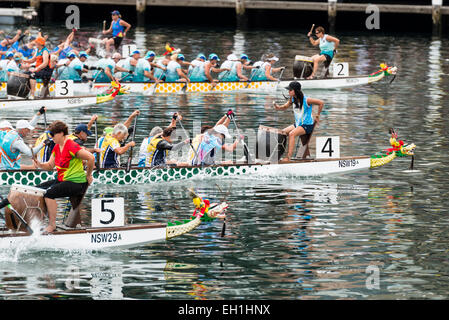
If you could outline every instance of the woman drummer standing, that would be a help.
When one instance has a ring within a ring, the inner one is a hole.
[[[288,155],[280,161],[288,161],[292,158],[295,141],[295,137],[312,133],[315,125],[319,123],[319,117],[324,105],[322,100],[306,97],[301,90],[301,84],[296,81],[290,83],[288,87],[285,88],[289,90],[289,99],[284,105],[280,106],[273,102],[275,109],[280,110],[286,109],[293,106],[293,109],[295,120],[294,124],[283,129],[284,133],[288,135]],[[319,106],[318,112],[313,119],[312,113],[314,104]]]
[[[312,79],[316,77],[315,75],[318,68],[319,62],[326,62],[326,66],[330,65],[339,44],[340,44],[340,40],[336,38],[329,35],[325,34],[325,28],[321,27],[317,27],[315,33],[318,39],[314,40],[310,31],[307,36],[309,37],[310,43],[314,46],[319,46],[320,50],[320,54],[312,56],[313,62],[313,71],[311,75],[306,79]]]
[[[117,50],[126,34],[132,26],[125,21],[121,19],[121,15],[120,15],[119,11],[115,10],[111,13],[112,17],[112,21],[109,30],[103,30],[103,34],[112,33],[112,38],[107,38],[105,44],[105,48],[106,52],[109,52],[110,45],[114,45],[115,49]]]
[[[36,187],[46,189],[46,193],[44,194],[44,198],[47,208],[49,220],[49,224],[45,231],[50,233],[56,229],[56,221],[57,205],[56,198],[70,197],[82,195],[93,180],[92,173],[94,165],[94,156],[89,152],[81,147],[75,142],[69,138],[67,125],[61,121],[55,121],[49,127],[50,135],[55,143],[49,162],[42,163],[35,159],[34,162],[38,168],[46,170],[51,170],[56,167],[57,173],[57,179],[45,182]],[[83,160],[87,160],[87,167],[85,172],[83,168]]]

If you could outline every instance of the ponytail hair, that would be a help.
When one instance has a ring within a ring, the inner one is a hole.
[[[303,106],[304,96],[303,92],[300,90],[294,90],[295,94],[295,97],[293,99],[293,103],[294,103],[296,108],[302,109]]]

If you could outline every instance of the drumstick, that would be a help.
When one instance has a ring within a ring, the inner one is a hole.
[[[106,21],[105,19],[103,22],[103,33],[105,31]]]
[[[313,30],[315,25],[313,23],[309,33],[311,34]]]

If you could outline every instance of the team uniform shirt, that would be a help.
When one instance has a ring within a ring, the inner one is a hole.
[[[2,82],[6,82],[8,81],[7,66],[9,62],[9,60],[5,59],[1,60],[0,61],[0,81]]]
[[[189,67],[190,76],[189,74],[190,81],[199,82],[207,81],[208,80],[205,73],[205,68],[206,62],[200,61],[195,59],[192,63],[193,67]]]
[[[264,62],[260,65],[259,69],[253,69],[254,73],[253,72],[251,81],[267,81],[268,79],[266,75],[266,69],[270,63],[268,62]],[[271,74],[271,68],[270,70],[270,76]],[[256,66],[256,64],[253,65]]]
[[[59,144],[54,146],[52,154],[55,158],[55,166],[57,170],[57,180],[62,182],[63,181],[70,181],[76,183],[83,183],[87,182],[86,175],[83,166],[82,160],[76,157],[76,153],[82,148],[73,140],[67,139],[64,146],[61,151]]]
[[[216,150],[223,148],[223,143],[221,139],[214,135],[208,134],[210,133],[205,133],[198,147],[197,151],[198,159],[196,155],[192,161],[192,165],[202,165],[200,164],[209,165],[214,164],[215,160]]]
[[[236,68],[239,62],[235,61],[225,61],[222,66],[222,68],[228,68],[231,70],[229,71],[224,71],[220,73],[218,77],[220,81],[239,81],[239,78],[237,74],[237,70]]]
[[[49,131],[47,131],[42,134],[39,137],[36,141],[35,146],[39,146],[39,145],[43,144],[44,141],[48,139],[50,142],[41,149],[36,155],[36,157],[39,161],[40,162],[44,163],[49,161],[55,145],[54,141],[52,139],[49,134]]]
[[[20,72],[20,69],[15,60],[10,60],[7,65],[6,68],[8,73],[9,72]]]
[[[40,151],[44,144],[37,146],[31,151],[30,146],[26,145],[22,138],[16,130],[11,130],[4,134],[0,142],[0,154],[1,158],[0,165],[0,169],[6,170],[15,169],[20,169],[21,155],[23,153],[30,157],[34,154],[36,154]]]
[[[164,77],[166,72],[162,69],[158,68],[154,68],[154,76],[155,78],[160,80]],[[167,67],[161,62],[164,60],[159,60],[155,63],[165,69]]]
[[[145,138],[144,138],[142,142],[139,150],[139,154],[138,167],[144,167],[145,165],[146,160],[148,156],[148,149],[147,151],[148,145],[153,137],[154,136],[150,136]]]
[[[170,61],[167,66],[166,77],[165,81],[168,82],[174,82],[180,79],[180,77],[177,72],[178,69],[181,69],[181,65],[178,62],[174,61]]]
[[[151,139],[148,145],[147,150],[148,155],[146,161],[146,166],[157,166],[166,164],[167,155],[168,151],[175,151],[180,149],[185,143],[183,142],[174,145],[163,139],[158,135]]]
[[[293,105],[292,103],[295,120],[295,127],[306,125],[313,125],[314,123],[312,115],[312,109],[313,111],[312,105],[308,105],[307,102],[307,98],[305,95],[303,99],[303,104],[302,108],[297,108],[295,104],[293,103]],[[293,102],[293,98],[293,96],[291,101]]]
[[[335,43],[331,41],[327,41],[326,39],[328,35],[326,33],[321,39],[320,37],[320,42],[319,46],[321,51],[320,54],[320,55],[324,55],[325,54],[333,58],[335,47]]]
[[[80,58],[74,58],[70,63],[68,66],[63,66],[58,70],[61,72],[59,78],[61,80],[81,80],[80,72],[82,71],[84,64],[78,59]]]
[[[31,59],[36,51],[36,49],[34,48],[30,48],[26,45],[20,47],[17,51],[21,53],[22,53],[23,57],[27,59]]]
[[[125,29],[125,27],[121,26],[120,23],[121,19],[120,18],[116,20],[118,21],[113,21],[112,24],[112,36],[115,37],[123,37],[123,33]]]
[[[107,134],[102,142],[101,149],[100,161],[102,169],[103,168],[118,168],[120,165],[118,154],[114,151],[115,149],[120,147],[120,142],[114,137],[110,134]]]
[[[103,68],[105,71],[107,67],[110,69],[112,76],[114,73],[115,65],[116,65],[114,61],[110,58],[103,58],[99,60],[98,60],[96,64],[97,68]],[[109,82],[111,81],[104,71],[100,70],[96,70],[95,74],[93,76],[94,80],[96,78],[95,82]]]

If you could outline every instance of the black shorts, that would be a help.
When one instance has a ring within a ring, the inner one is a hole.
[[[308,134],[312,133],[314,128],[314,124],[310,125],[303,125],[299,126],[302,127],[305,131],[306,134]],[[296,124],[294,124],[294,125],[296,129]]]
[[[333,58],[326,54],[322,54],[325,56],[326,60],[324,63],[324,64],[327,68],[330,64]]]
[[[51,180],[43,183],[36,186],[37,188],[46,189],[46,193],[44,194],[44,198],[54,199],[74,196],[78,196],[83,194],[88,185],[87,181],[86,183],[77,183],[69,181],[58,181],[56,178],[55,180]]]
[[[116,37],[118,36],[114,37],[113,36],[115,49],[119,49],[118,48],[120,45],[123,39],[123,37]]]
[[[34,80],[38,79],[42,79],[42,81],[48,83],[52,77],[53,69],[50,69],[48,66],[39,71],[34,73],[28,72],[26,73],[30,75],[30,79],[34,79]]]

